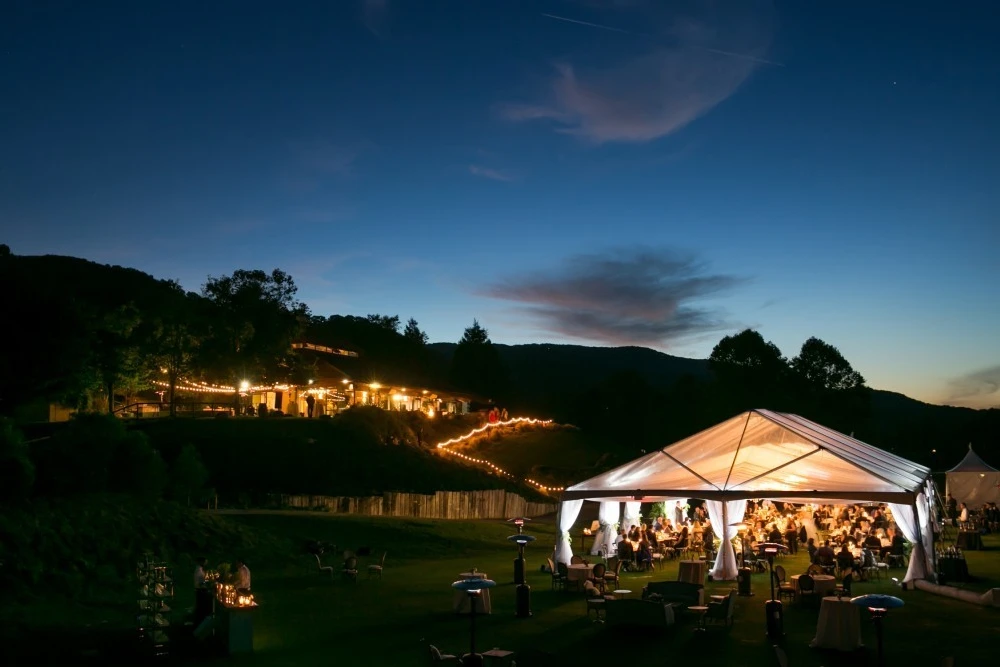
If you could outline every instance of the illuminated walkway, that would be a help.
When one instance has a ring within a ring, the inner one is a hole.
[[[442,453],[457,457],[469,462],[486,467],[503,476],[513,479],[517,479],[514,475],[487,460],[473,457],[448,449],[452,445],[464,442],[493,428],[522,424],[546,426],[552,423],[552,420],[546,420],[518,417],[499,422],[489,423],[481,427],[472,430],[466,434],[437,444],[436,448]],[[523,482],[544,491],[551,492],[562,492],[564,487],[552,487],[544,485],[530,478],[522,478]]]

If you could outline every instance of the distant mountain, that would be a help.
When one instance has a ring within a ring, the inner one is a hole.
[[[652,386],[669,387],[685,376],[706,379],[711,377],[707,360],[678,357],[647,348],[631,346],[625,347],[598,347],[564,344],[535,344],[513,345],[495,344],[508,371],[512,384],[517,387],[567,387],[582,388],[590,386],[614,374],[631,373],[639,375]],[[449,362],[453,355],[456,343],[435,343],[430,346]]]

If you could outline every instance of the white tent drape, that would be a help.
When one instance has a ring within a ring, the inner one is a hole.
[[[620,503],[616,501],[602,501],[599,506],[598,519],[600,526],[600,533],[594,537],[594,543],[591,551],[592,555],[604,554],[606,556],[615,553],[615,542],[617,534],[617,527],[620,515]]]
[[[904,505],[890,502],[888,505],[896,524],[902,532],[904,537],[913,545],[908,568],[903,582],[909,582],[913,580],[927,578],[927,559],[922,537],[923,527],[918,524],[918,512],[914,505]],[[922,498],[923,494],[918,494],[916,506],[924,502]]]
[[[641,502],[626,502],[624,516],[622,520],[621,526],[623,530],[629,530],[633,525],[638,526],[640,522],[640,510]]]
[[[742,522],[746,511],[747,500],[743,499],[731,501],[705,501],[713,531],[721,540],[720,548],[713,568],[710,573],[713,579],[723,581],[736,579],[738,574],[735,556],[731,541],[737,534],[737,528],[729,525]]]
[[[583,504],[583,499],[578,500],[568,500],[561,503],[558,515],[558,533],[555,554],[555,562],[570,563],[573,554],[570,542],[571,538],[570,531],[579,515]]]
[[[933,553],[934,549],[933,542],[933,514],[930,510],[931,502],[925,492],[917,495],[916,504],[918,524],[920,527],[922,544],[924,549],[925,571],[925,577],[930,577],[935,571],[935,566],[933,558]]]

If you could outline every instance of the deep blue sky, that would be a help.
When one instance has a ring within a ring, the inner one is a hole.
[[[1000,8],[993,2],[734,2],[552,1],[184,2],[94,3],[24,0],[5,4],[0,29],[0,226],[15,254],[57,253],[134,266],[197,290],[206,277],[240,268],[284,268],[297,280],[302,297],[317,314],[382,312],[417,318],[434,340],[456,340],[476,316],[500,343],[544,341],[650,345],[677,355],[705,357],[721,336],[752,325],[791,357],[811,334],[836,345],[873,386],[904,392],[927,401],[1000,406],[1000,306],[1000,132]]]

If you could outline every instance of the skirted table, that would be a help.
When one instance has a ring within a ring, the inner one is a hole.
[[[824,648],[850,652],[862,647],[860,623],[860,608],[852,603],[850,597],[838,598],[832,595],[822,599],[815,637],[809,645],[814,648]]]
[[[677,580],[697,584],[703,584],[707,573],[707,561],[701,560],[681,560],[679,563],[678,576]]]
[[[834,576],[830,575],[810,575],[814,581],[814,590],[817,595],[823,596],[832,593],[836,587],[836,580]],[[799,592],[799,579],[801,575],[794,575],[789,579],[797,595]]]
[[[976,531],[959,531],[957,537],[956,546],[964,551],[977,550],[983,550],[983,543],[980,533]]]
[[[584,564],[572,564],[567,566],[567,581],[572,582],[576,582],[576,586],[581,587],[583,582],[591,578],[593,574],[594,565]]]
[[[491,604],[489,588],[483,588],[480,595],[471,598],[466,591],[456,590],[453,599],[453,608],[456,614],[468,614],[472,612],[470,600],[474,600],[476,605],[476,614],[491,614]],[[488,573],[480,572],[464,572],[459,575],[459,579],[489,579]]]

